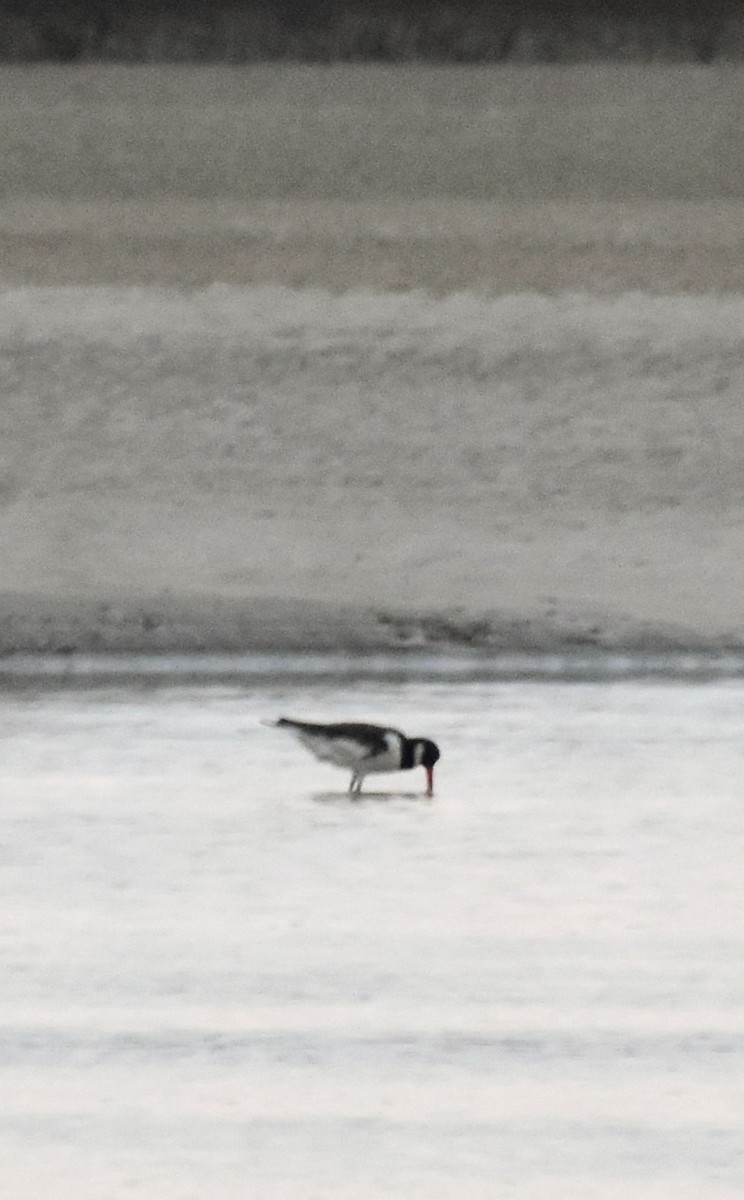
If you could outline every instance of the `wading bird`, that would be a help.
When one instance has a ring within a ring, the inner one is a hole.
[[[322,724],[282,718],[266,723],[293,732],[302,744],[320,760],[351,770],[349,795],[359,795],[366,775],[423,767],[427,778],[427,795],[433,795],[433,780],[434,766],[440,757],[440,750],[432,740],[418,737],[409,738],[397,729],[361,723],[342,723]]]

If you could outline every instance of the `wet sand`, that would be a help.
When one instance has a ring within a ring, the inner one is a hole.
[[[357,683],[335,679],[223,686],[24,691],[0,696],[3,737],[2,1007],[3,1069],[8,1101],[0,1130],[6,1196],[125,1200],[244,1199],[247,1192],[271,1200],[493,1199],[732,1200],[742,1194],[741,1079],[744,1066],[742,920],[741,683],[715,686]],[[442,742],[433,800],[425,798],[422,770],[377,777],[360,801],[348,801],[346,773],[316,761],[290,737],[259,722],[283,711],[389,721]]]
[[[522,649],[595,645],[628,648],[739,646],[744,639],[741,397],[744,333],[744,165],[739,144],[740,76],[737,70],[580,68],[473,71],[260,68],[254,71],[43,69],[5,71],[0,146],[7,167],[0,228],[6,415],[2,446],[0,641],[2,650],[368,648],[423,644]]]

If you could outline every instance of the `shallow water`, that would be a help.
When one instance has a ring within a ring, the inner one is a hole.
[[[476,683],[289,679],[281,683],[20,688],[2,694],[0,906],[3,1195],[153,1200],[418,1197],[621,1200],[740,1197],[744,1188],[744,954],[742,682]],[[258,722],[278,714],[379,719],[437,739],[443,747],[434,800],[423,798],[424,772],[379,778],[361,803],[346,800],[346,776],[313,760],[291,738]]]

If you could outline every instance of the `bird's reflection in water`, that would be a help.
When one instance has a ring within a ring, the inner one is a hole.
[[[432,802],[434,797],[424,792],[371,792],[367,791],[356,794],[351,794],[347,791],[314,793],[311,798],[314,802],[323,803],[331,803],[355,806],[367,802],[380,803],[403,800]]]

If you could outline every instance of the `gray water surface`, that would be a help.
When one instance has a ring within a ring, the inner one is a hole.
[[[744,1195],[744,955],[743,682],[528,683],[269,678],[247,683],[17,688],[2,694],[0,929],[3,1196],[168,1200],[518,1198],[522,1200],[710,1200]],[[279,715],[381,720],[436,739],[443,749],[434,800],[425,799],[423,772],[376,778],[360,803],[346,799],[346,775],[316,762],[288,736],[259,722]]]

